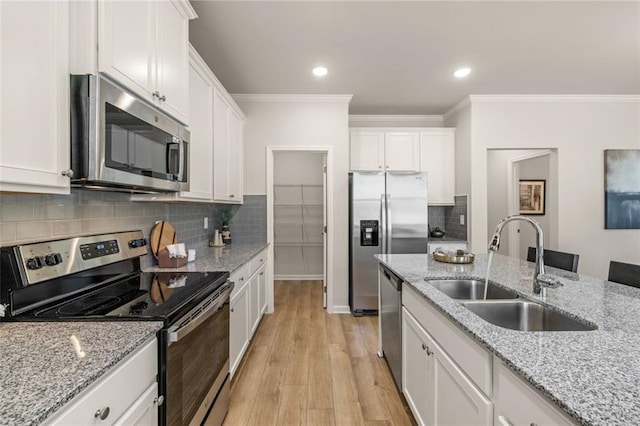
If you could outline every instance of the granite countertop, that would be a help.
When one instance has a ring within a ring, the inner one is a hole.
[[[0,424],[37,425],[90,385],[126,356],[146,341],[162,328],[162,321],[134,322],[130,321],[112,322],[34,322],[0,323]]]
[[[162,268],[155,266],[144,268],[144,272],[203,272],[224,271],[233,272],[255,256],[269,245],[264,241],[263,243],[235,243],[219,247],[206,247],[198,249],[196,253],[196,260],[185,265],[179,268]]]
[[[486,278],[488,255],[478,254],[474,263],[466,265],[447,264],[434,261],[431,255],[416,254],[412,255],[377,255],[378,259],[403,278],[429,302],[480,343],[501,359],[514,371],[543,393],[577,421],[585,425],[640,424],[640,350],[640,289],[547,267],[547,273],[558,277],[565,286],[555,289],[549,289],[547,298],[543,302],[567,313],[598,325],[596,331],[523,332],[502,328],[488,323],[426,282],[425,278],[459,277],[474,278]],[[542,301],[531,292],[534,263],[495,254],[491,266],[490,279],[533,300]]]

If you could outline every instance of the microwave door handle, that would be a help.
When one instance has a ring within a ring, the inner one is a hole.
[[[178,342],[193,331],[206,320],[214,314],[226,303],[228,294],[230,293],[234,286],[232,282],[227,283],[217,297],[217,301],[213,303],[205,310],[182,327],[175,330],[168,329],[168,343],[169,347],[173,343]]]
[[[166,164],[167,174],[178,176],[179,172],[179,166],[180,162],[181,154],[180,144],[176,142],[172,142],[167,144],[166,151]],[[178,158],[176,159],[173,155],[177,153]]]

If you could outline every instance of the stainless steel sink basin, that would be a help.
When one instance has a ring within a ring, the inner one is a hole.
[[[506,328],[523,331],[586,331],[598,329],[597,327],[584,323],[543,305],[534,302],[523,300],[502,300],[500,301],[469,301],[461,302],[461,304],[485,320],[495,325]]]
[[[454,299],[469,300],[484,300],[485,284],[484,280],[464,279],[448,279],[446,280],[427,280],[427,282],[448,296]],[[517,294],[509,290],[494,284],[490,280],[487,290],[486,299],[514,299],[519,298]]]

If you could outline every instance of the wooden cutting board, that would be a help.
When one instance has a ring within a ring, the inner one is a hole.
[[[169,222],[161,221],[154,225],[150,233],[150,243],[153,256],[158,260],[158,253],[168,245],[178,243],[177,235],[173,226]]]

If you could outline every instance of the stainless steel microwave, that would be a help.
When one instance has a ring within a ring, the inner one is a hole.
[[[185,126],[144,101],[137,96],[111,82],[102,76],[90,75],[71,75],[71,169],[70,174],[72,186],[94,189],[147,193],[153,192],[189,191],[189,132]]]

